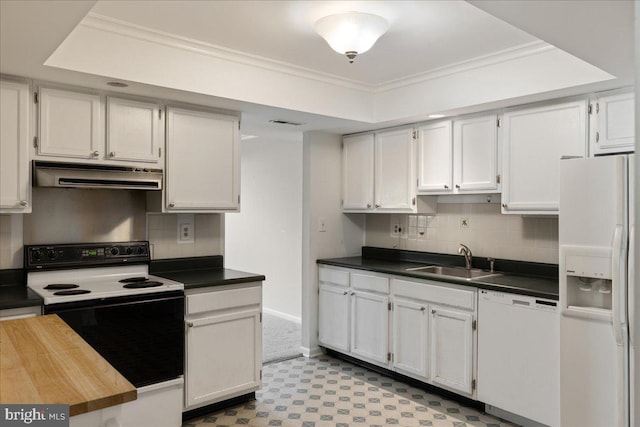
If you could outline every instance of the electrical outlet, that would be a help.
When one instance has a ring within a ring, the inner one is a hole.
[[[190,243],[194,243],[194,227],[195,219],[193,214],[179,214],[177,220],[178,218],[177,242],[181,244]]]
[[[391,225],[391,236],[394,237],[401,237],[404,233],[405,231],[403,225],[399,223],[396,223]]]

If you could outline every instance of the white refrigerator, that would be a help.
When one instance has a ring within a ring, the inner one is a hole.
[[[560,162],[559,266],[560,276],[560,418],[562,427],[626,427],[640,423],[639,419],[631,420],[631,413],[635,410],[631,404],[632,393],[630,377],[638,374],[632,365],[633,345],[629,338],[633,331],[633,302],[640,292],[634,293],[632,261],[636,255],[632,236],[633,224],[633,155],[616,155],[582,159],[567,159]]]

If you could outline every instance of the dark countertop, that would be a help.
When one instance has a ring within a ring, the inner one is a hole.
[[[526,263],[517,261],[495,260],[495,270],[502,275],[470,280],[460,278],[408,271],[406,269],[429,265],[461,266],[460,260],[464,257],[449,255],[424,253],[386,249],[363,247],[363,256],[316,260],[318,264],[331,265],[422,279],[434,280],[446,283],[452,283],[476,287],[482,289],[512,293],[555,300],[559,299],[559,283],[557,271],[557,266],[550,264]],[[478,268],[489,269],[484,260],[474,258],[473,267]]]
[[[43,299],[34,292],[26,287],[24,280],[24,270],[20,269],[8,269],[4,270],[0,270],[0,310],[24,307],[39,306],[43,305]]]
[[[178,258],[163,260],[155,260],[151,262],[149,273],[155,275],[184,283],[185,290],[197,288],[263,281],[265,280],[265,276],[241,271],[223,268],[223,260],[222,256],[208,256],[204,257]]]

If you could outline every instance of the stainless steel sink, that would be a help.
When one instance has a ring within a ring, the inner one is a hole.
[[[454,267],[432,266],[426,266],[422,267],[418,267],[405,269],[408,271],[420,273],[424,273],[468,279],[474,279],[491,276],[499,275],[501,273],[493,273],[479,269],[472,269],[468,270],[463,267]]]

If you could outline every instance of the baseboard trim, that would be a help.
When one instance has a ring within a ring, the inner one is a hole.
[[[331,349],[325,348],[328,355],[345,360],[356,365],[362,366],[373,371],[408,384],[422,389],[429,392],[435,393],[445,398],[456,401],[466,406],[471,407],[483,412],[485,411],[485,403],[466,397],[453,392],[415,379],[376,365],[370,363]]]
[[[219,402],[194,409],[186,411],[182,413],[182,422],[186,421],[206,415],[216,411],[250,401],[255,399],[255,392],[251,392],[243,395],[238,396]]]
[[[301,351],[303,356],[309,358],[317,357],[323,354],[324,353],[322,349],[320,347],[316,346],[316,347],[309,349],[311,348],[304,347],[300,347],[300,351]]]
[[[265,313],[293,322],[299,325],[303,324],[302,323],[301,318],[282,312],[264,307],[263,306],[262,311]]]

